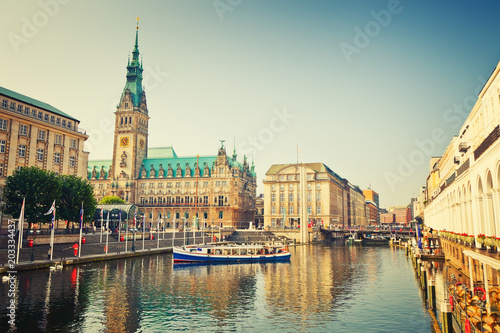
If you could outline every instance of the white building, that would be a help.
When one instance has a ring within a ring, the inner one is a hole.
[[[498,236],[500,232],[500,121],[500,63],[499,63],[478,95],[478,99],[457,135],[451,141],[444,154],[436,163],[432,163],[430,174],[426,188],[427,195],[418,197],[420,201],[426,196],[426,201],[418,203],[424,206],[424,220],[426,225],[438,230],[447,230],[476,236],[480,233],[490,236]]]

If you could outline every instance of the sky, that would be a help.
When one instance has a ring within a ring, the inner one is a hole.
[[[287,0],[211,0],[131,1],[63,0],[13,1],[0,0],[1,11],[0,34],[2,41],[0,86],[45,102],[78,119],[89,136],[85,146],[91,160],[111,159],[113,143],[114,113],[125,84],[127,60],[133,49],[137,18],[139,17],[139,48],[143,61],[149,116],[149,147],[173,146],[178,156],[216,155],[222,139],[231,155],[234,144],[240,161],[246,156],[254,160],[259,193],[263,192],[263,179],[271,164],[322,162],[343,178],[363,189],[370,188],[379,193],[381,208],[408,204],[420,191],[428,174],[430,157],[442,155],[453,136],[457,135],[481,88],[500,60],[499,1],[471,1],[391,0],[387,1]]]

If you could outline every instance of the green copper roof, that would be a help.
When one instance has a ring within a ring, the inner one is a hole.
[[[0,94],[7,96],[11,98],[19,101],[33,106],[37,108],[46,110],[59,115],[70,119],[79,123],[79,120],[76,119],[56,108],[46,103],[40,101],[21,94],[2,87],[0,87]]]
[[[112,161],[110,160],[96,160],[92,161],[88,161],[88,165],[87,169],[88,173],[88,179],[90,180],[92,177],[92,172],[94,169],[94,166],[97,172],[96,179],[107,179],[109,171],[110,170],[112,165]],[[104,175],[101,174],[101,171],[103,171]]]
[[[142,75],[143,69],[142,64],[139,60],[138,37],[138,25],[136,31],[136,35],[134,48],[132,54],[132,61],[129,61],[127,67],[127,74],[126,76],[127,80],[126,84],[124,88],[124,93],[128,88],[132,95],[132,99],[134,106],[138,107],[141,101],[143,92],[142,87]]]
[[[164,177],[167,178],[169,163],[173,171],[173,178],[177,178],[177,170],[179,166],[182,177],[193,177],[195,170],[195,165],[197,161],[197,156],[189,157],[177,157],[170,158],[149,158],[144,160],[141,169],[139,173],[139,178],[142,178],[142,170],[146,169],[147,174],[146,178],[150,178],[149,173],[151,169],[151,165],[153,165],[155,172],[155,177],[157,179],[161,163],[164,170]],[[210,176],[211,168],[217,157],[218,156],[199,156],[200,177],[202,177],[206,174],[204,174],[205,165],[207,165],[209,169],[209,173],[208,176]],[[186,170],[189,165],[190,174],[186,175]]]
[[[156,148],[149,148],[147,154],[148,158],[152,159],[163,158],[176,158],[178,157],[173,148],[174,147],[160,147]]]

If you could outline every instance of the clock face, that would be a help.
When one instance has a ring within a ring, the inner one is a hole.
[[[129,137],[121,137],[120,140],[120,146],[123,147],[128,147],[129,145]]]
[[[140,139],[139,144],[140,148],[143,149],[145,144],[144,140],[142,139]]]

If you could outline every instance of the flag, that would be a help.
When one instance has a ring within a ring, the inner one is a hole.
[[[102,220],[103,216],[103,208],[102,206],[100,214]]]
[[[83,207],[83,201],[82,204],[80,212],[80,229],[82,229],[83,223],[83,216],[84,212]]]
[[[53,216],[51,222],[50,229],[52,229],[53,231],[55,219],[55,199],[51,207],[48,212],[43,215],[48,215],[52,213],[53,213]]]
[[[109,209],[108,211],[106,225],[106,230],[108,233],[109,227]]]
[[[421,229],[419,224],[417,222],[417,231],[418,247],[420,249],[422,249],[422,234]]]
[[[134,216],[133,223],[134,221],[133,227],[135,228],[136,227],[137,215],[137,211],[136,209]]]
[[[22,231],[24,220],[25,201],[25,198],[23,198],[23,203],[22,205],[19,219],[19,223],[18,230],[20,230]]]
[[[54,212],[55,210],[55,199],[51,207],[48,212],[43,215],[48,215]]]

